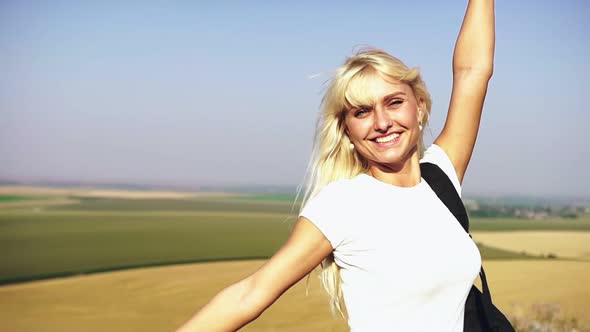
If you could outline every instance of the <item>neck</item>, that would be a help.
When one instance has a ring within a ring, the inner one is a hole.
[[[419,157],[417,151],[413,151],[410,157],[409,157],[399,164],[388,164],[370,163],[369,167],[368,174],[381,181],[390,184],[401,187],[411,187],[415,186],[421,182],[421,175],[419,161]]]

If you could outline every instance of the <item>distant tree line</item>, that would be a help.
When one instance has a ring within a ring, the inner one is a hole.
[[[484,218],[512,218],[535,219],[543,219],[551,217],[556,218],[573,219],[578,218],[581,214],[590,212],[588,207],[578,207],[565,205],[563,206],[509,206],[502,204],[493,204],[481,202],[473,200],[466,200],[465,205],[470,216]]]

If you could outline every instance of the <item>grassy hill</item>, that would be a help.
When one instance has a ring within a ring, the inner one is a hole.
[[[293,211],[298,211],[290,199],[266,195],[210,197],[179,199],[137,199],[68,197],[69,201],[78,203],[62,205],[48,205],[38,204],[0,209],[0,250],[4,253],[0,257],[0,283],[7,283],[77,274],[166,264],[258,258],[266,258],[272,255],[287,238],[294,220]],[[536,229],[590,231],[590,218],[563,221],[559,220],[534,221],[514,219],[476,219],[472,221],[472,230],[510,231]],[[538,257],[491,247],[479,246],[484,259],[529,259]]]

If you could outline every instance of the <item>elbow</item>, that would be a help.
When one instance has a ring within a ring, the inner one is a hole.
[[[239,298],[239,304],[240,312],[244,315],[244,319],[249,322],[254,320],[258,318],[270,304],[266,299],[263,292],[256,286],[255,278],[250,277],[243,280],[242,283],[242,291]]]
[[[492,77],[494,69],[494,54],[493,49],[483,55],[475,57],[474,56],[467,58],[463,56],[458,56],[456,53],[453,59],[453,74],[456,76],[464,75],[468,75],[474,77],[478,77],[490,79]]]
[[[493,63],[485,64],[463,66],[453,66],[453,74],[454,78],[466,78],[482,80],[489,81],[493,75]]]

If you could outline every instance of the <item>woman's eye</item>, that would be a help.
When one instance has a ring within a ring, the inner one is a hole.
[[[403,100],[401,99],[395,99],[391,101],[390,101],[388,105],[389,106],[397,106],[403,103]]]
[[[361,117],[369,112],[367,109],[357,109],[356,111],[355,109],[354,116],[357,117]]]

